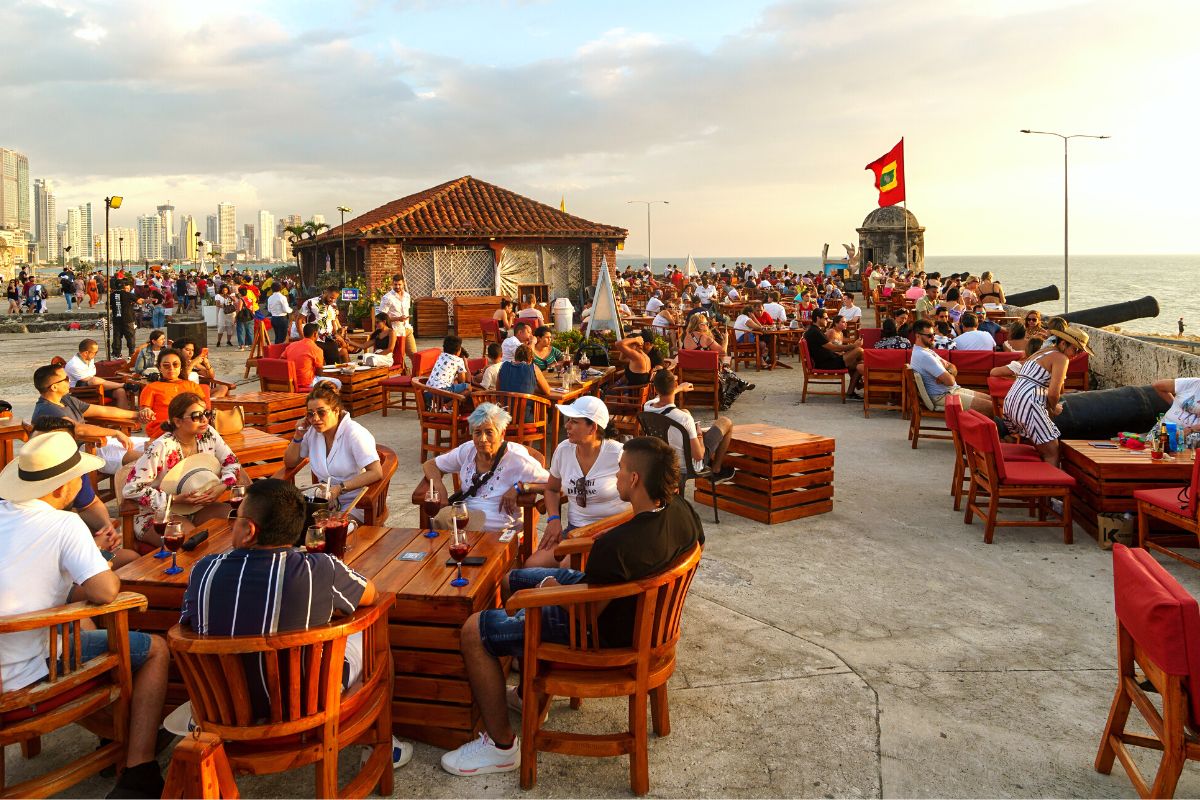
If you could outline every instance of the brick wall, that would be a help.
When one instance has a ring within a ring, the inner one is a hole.
[[[372,242],[365,245],[365,270],[368,288],[372,292],[378,288],[390,289],[390,278],[394,274],[403,272],[403,260],[402,245]]]
[[[615,278],[616,268],[616,242],[593,242],[590,246],[590,275],[591,285],[595,286],[602,264],[606,258],[611,278]]]

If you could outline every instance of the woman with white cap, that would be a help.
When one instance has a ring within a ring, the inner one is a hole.
[[[1070,359],[1088,350],[1088,335],[1078,328],[1063,324],[1054,324],[1054,343],[1047,343],[1040,351],[1026,359],[1011,389],[1004,399],[1003,410],[1004,419],[1010,430],[1029,440],[1036,447],[1044,462],[1057,466],[1059,458],[1059,445],[1060,431],[1051,419],[1062,413],[1063,406],[1060,400]]]
[[[583,396],[568,405],[557,405],[558,410],[565,418],[566,439],[556,447],[552,459],[545,491],[545,499],[548,516],[545,531],[536,550],[526,562],[526,566],[535,567],[557,566],[552,552],[564,533],[630,509],[630,504],[620,499],[615,482],[623,447],[615,438],[617,433],[605,403],[597,397]],[[564,499],[567,503],[568,520],[565,526],[561,517]]]
[[[240,467],[237,457],[212,426],[212,416],[200,394],[185,392],[174,397],[168,407],[163,435],[146,445],[145,451],[134,465],[122,487],[123,498],[137,501],[140,510],[134,520],[135,537],[146,544],[157,546],[162,542],[153,527],[153,520],[167,511],[182,518],[185,533],[207,520],[229,517],[230,505],[219,501],[225,490],[238,482]]]

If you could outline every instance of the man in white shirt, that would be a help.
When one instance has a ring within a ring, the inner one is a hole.
[[[661,298],[661,291],[657,289],[647,302],[646,307],[646,316],[652,316],[657,314],[659,310],[663,308],[664,304]]]
[[[267,310],[270,315],[275,344],[284,344],[287,340],[288,319],[292,312],[283,284],[278,282],[275,287],[275,292],[270,295],[267,301]]]
[[[516,349],[522,344],[530,344],[533,338],[529,322],[522,320],[516,322],[513,328],[513,333],[502,342],[502,360],[508,362],[512,362]]]
[[[978,329],[978,319],[973,312],[964,312],[959,320],[963,332],[953,340],[952,349],[967,351],[993,351],[997,350],[997,344],[990,333]]]
[[[777,323],[783,324],[787,322],[787,313],[786,309],[780,302],[780,294],[776,291],[772,291],[769,295],[769,302],[765,303],[763,307],[764,312],[771,316],[772,320]]]
[[[964,409],[973,409],[991,417],[994,412],[993,405],[989,397],[957,385],[956,380],[957,368],[933,351],[934,327],[930,320],[919,320],[914,326],[916,344],[912,350],[910,365],[921,381],[927,395],[936,411],[944,411],[946,397],[952,394],[958,396]]]
[[[691,383],[677,384],[677,379],[671,370],[662,369],[655,372],[652,382],[657,397],[644,404],[644,411],[662,414],[679,423],[685,429],[688,439],[685,443],[677,430],[672,429],[668,435],[668,442],[676,451],[680,459],[681,472],[687,473],[683,459],[690,459],[695,471],[712,470],[715,479],[723,480],[733,476],[734,467],[724,467],[722,463],[731,441],[733,423],[728,417],[719,416],[709,428],[699,429],[688,409],[679,409],[675,403],[676,393],[690,391],[693,387]]]
[[[862,310],[854,304],[854,294],[847,292],[843,297],[843,304],[837,315],[848,322],[861,321]]]
[[[702,307],[706,308],[710,306],[716,293],[716,288],[712,286],[707,276],[702,279],[701,284],[696,287],[693,294]]]
[[[106,396],[111,397],[119,408],[131,409],[132,405],[122,383],[111,381],[97,377],[95,359],[98,353],[98,341],[88,338],[80,342],[77,354],[70,359],[64,367],[70,388],[80,385],[102,387]]]
[[[726,298],[728,302],[736,302],[740,299],[740,295],[735,286],[731,286],[728,291]]]
[[[415,353],[415,343],[410,322],[411,312],[411,297],[407,291],[404,278],[397,273],[391,277],[391,290],[383,295],[379,304],[379,312],[386,314],[397,337],[403,337],[405,341],[405,352],[409,354]]]
[[[68,510],[82,485],[82,475],[103,467],[103,460],[81,451],[68,433],[54,432],[34,437],[0,475],[0,539],[0,617],[47,610],[65,604],[75,583],[85,601],[98,605],[113,602],[120,590],[120,581],[101,554],[83,520]],[[165,696],[169,655],[165,642],[159,637],[130,631],[129,650],[134,673],[125,770],[117,785],[118,796],[160,796],[164,786],[154,751]],[[0,636],[0,678],[6,692],[24,688],[45,680],[49,673],[46,629],[37,629]],[[86,661],[100,656],[108,650],[107,630],[82,630],[79,656]]]

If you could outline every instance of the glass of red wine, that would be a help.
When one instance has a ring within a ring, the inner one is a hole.
[[[322,553],[326,551],[326,543],[325,528],[322,526],[315,525],[308,527],[305,540],[305,547],[308,553]]]
[[[164,559],[170,556],[169,552],[166,548],[163,539],[168,521],[166,513],[166,508],[164,510],[155,515],[152,520],[152,524],[154,532],[160,539],[160,550],[156,552],[154,557],[160,559]]]
[[[177,553],[184,542],[184,534],[181,521],[173,519],[167,523],[163,538],[163,543],[170,552],[172,561],[171,566],[166,569],[164,574],[173,575],[183,572],[182,568],[177,565]]]
[[[422,507],[429,521],[429,528],[424,535],[427,538],[437,538],[438,534],[433,528],[433,519],[440,510],[440,498],[436,488],[431,484],[428,488],[423,500]]]
[[[466,557],[470,549],[467,539],[465,530],[458,525],[457,518],[454,518],[454,526],[449,551],[452,559],[457,563],[457,577],[450,582],[451,586],[460,587],[468,585],[469,581],[462,575],[462,562]]]
[[[238,510],[245,497],[246,491],[246,487],[242,485],[234,485],[230,490],[229,504],[231,508],[230,517],[232,519],[237,517]]]

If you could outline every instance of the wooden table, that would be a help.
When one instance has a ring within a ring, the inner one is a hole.
[[[246,474],[252,479],[270,476],[282,467],[284,454],[289,442],[289,437],[276,435],[253,427],[245,427],[241,432],[221,437],[237,456]]]
[[[768,370],[774,370],[776,367],[788,369],[793,369],[790,365],[781,362],[778,356],[778,345],[779,337],[784,336],[792,336],[798,332],[789,328],[764,328],[758,331],[755,331],[755,335],[765,338],[768,346],[769,358]]]
[[[393,732],[449,750],[477,737],[482,725],[466,675],[459,645],[461,626],[473,612],[500,606],[499,581],[509,568],[517,551],[517,538],[501,544],[496,533],[470,532],[471,555],[486,558],[484,566],[463,568],[470,584],[460,588],[449,585],[456,571],[447,565],[449,536],[426,540],[419,529],[363,526],[352,535],[352,547],[345,560],[353,568],[374,581],[379,591],[396,592],[397,600],[389,619],[395,678],[393,701]],[[212,535],[193,552],[177,554],[182,573],[172,576],[163,574],[170,562],[148,555],[117,570],[124,589],[144,594],[149,602],[149,610],[131,615],[130,628],[162,633],[178,622],[183,595],[192,566],[203,556],[231,549],[229,522],[222,520],[206,524]],[[175,673],[168,689],[168,706],[175,707],[188,698],[184,687]],[[402,561],[397,558],[404,552],[427,553],[423,561]]]
[[[770,524],[774,524],[831,511],[833,507],[833,473],[835,442],[832,438],[765,424],[734,425],[731,443],[723,463],[738,470],[732,481],[717,486],[717,504],[719,508],[741,516]],[[711,507],[713,487],[709,481],[701,479],[696,482],[695,503]]]
[[[0,420],[0,470],[14,458],[14,441],[28,441],[28,435],[20,419],[11,416]]]
[[[383,404],[381,381],[389,376],[389,367],[356,367],[353,374],[343,374],[338,368],[328,367],[323,370],[322,375],[338,379],[342,383],[341,396],[343,404],[350,415],[354,417],[380,410]]]
[[[239,406],[243,409],[245,425],[254,427],[268,433],[289,436],[294,432],[297,424],[304,417],[306,393],[260,391],[238,394],[212,400],[213,409],[232,409]]]
[[[1097,537],[1098,526],[1097,515],[1101,513],[1111,514],[1136,513],[1138,507],[1132,493],[1136,490],[1188,485],[1196,451],[1175,454],[1173,460],[1153,461],[1148,450],[1138,451],[1125,448],[1096,448],[1091,440],[1061,440],[1062,468],[1077,480],[1073,494],[1073,519],[1093,537]],[[1188,536],[1193,545],[1196,537]]]

